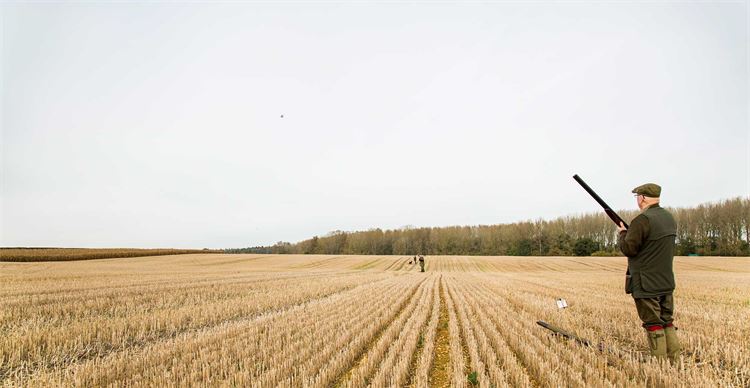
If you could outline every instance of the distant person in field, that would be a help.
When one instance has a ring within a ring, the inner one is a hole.
[[[424,257],[420,255],[419,259],[419,263],[421,270],[421,272],[425,272],[424,267],[425,264]]]
[[[677,361],[680,354],[680,347],[673,321],[674,309],[673,292],[675,288],[675,280],[673,270],[673,260],[675,248],[676,223],[670,212],[660,206],[661,186],[652,183],[648,183],[631,190],[635,195],[638,206],[641,211],[626,230],[622,222],[618,228],[619,234],[618,242],[620,250],[628,257],[628,271],[626,277],[626,293],[632,294],[638,314],[646,331],[651,355],[661,359],[668,357],[671,362]]]

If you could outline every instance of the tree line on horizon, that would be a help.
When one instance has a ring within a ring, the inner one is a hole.
[[[279,242],[271,246],[263,246],[224,250],[228,253],[389,255],[476,255],[499,256],[612,256],[621,255],[617,246],[617,233],[612,221],[602,212],[589,214],[559,217],[553,220],[540,219],[506,224],[467,226],[433,227],[408,227],[392,230],[373,229],[353,232],[335,231],[321,237],[316,236],[296,243]],[[750,198],[738,197],[718,202],[702,204],[691,208],[668,208],[677,221],[676,255],[726,256],[750,256]],[[624,220],[631,220],[638,215],[638,211],[627,210],[618,212]]]

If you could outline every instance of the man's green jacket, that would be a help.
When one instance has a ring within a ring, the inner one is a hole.
[[[647,298],[671,294],[675,287],[673,268],[676,232],[676,222],[670,213],[658,204],[654,204],[647,208],[631,222],[629,229],[619,234],[619,248],[628,258],[628,268],[629,276],[626,280],[626,293],[632,293],[634,298]]]

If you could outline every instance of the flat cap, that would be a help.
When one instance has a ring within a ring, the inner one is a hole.
[[[647,197],[657,198],[660,197],[661,190],[660,186],[654,183],[647,183],[633,189],[632,192],[633,193],[646,196]]]

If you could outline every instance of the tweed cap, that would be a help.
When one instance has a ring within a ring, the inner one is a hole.
[[[647,197],[657,198],[660,197],[661,190],[660,186],[654,183],[647,183],[633,189],[632,192],[633,193],[646,196]]]

